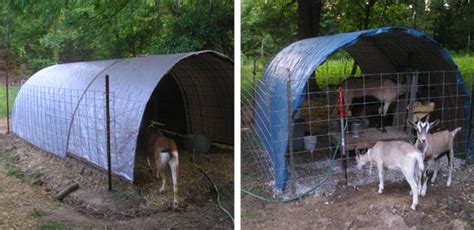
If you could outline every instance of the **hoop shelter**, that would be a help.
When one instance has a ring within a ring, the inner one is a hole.
[[[134,180],[134,167],[140,128],[145,126],[145,114],[151,104],[157,105],[152,111],[163,117],[167,130],[188,134],[206,135],[211,141],[233,145],[233,61],[222,54],[212,51],[195,52],[164,55],[155,55],[134,58],[62,64],[47,67],[34,74],[21,88],[15,101],[12,113],[12,130],[16,135],[43,150],[63,158],[69,155],[85,161],[103,169],[107,169],[105,102],[105,76],[110,75],[110,111],[112,171],[115,175],[130,181]]]
[[[443,88],[448,95],[458,92],[466,95],[466,89],[462,78],[448,52],[437,42],[423,33],[414,30],[403,28],[384,27],[368,30],[307,39],[295,42],[286,47],[277,54],[267,67],[259,87],[269,91],[265,93],[258,93],[256,99],[258,104],[262,106],[256,108],[255,125],[257,136],[272,162],[276,189],[283,190],[287,179],[287,163],[285,157],[288,144],[288,114],[294,114],[303,103],[306,83],[318,68],[333,54],[343,50],[349,53],[359,66],[363,74],[392,73],[398,73],[420,71],[432,71],[431,79],[432,83],[441,83],[442,79],[448,82],[458,83],[457,86],[445,87],[439,84],[432,90],[440,92]],[[455,128],[455,116],[469,117],[469,101],[455,101],[447,97],[444,102],[436,104],[455,104],[460,110],[447,112],[443,122],[444,128],[451,129]],[[288,96],[287,92],[291,92],[291,111],[288,111]],[[443,77],[435,71],[452,71]],[[466,147],[470,145],[470,138],[464,137]],[[287,86],[290,78],[291,80],[289,91]],[[460,135],[465,136],[467,132]]]

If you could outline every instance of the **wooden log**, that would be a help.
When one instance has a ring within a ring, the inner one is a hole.
[[[79,184],[78,183],[74,183],[72,184],[71,184],[66,187],[54,196],[53,197],[54,199],[61,200],[67,196],[67,195],[76,190],[79,188]]]

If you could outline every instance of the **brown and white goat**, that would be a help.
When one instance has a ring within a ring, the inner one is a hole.
[[[362,155],[356,150],[356,157],[357,167],[360,171],[364,165],[368,163],[370,164],[375,163],[377,167],[379,178],[379,187],[378,192],[383,194],[384,186],[384,168],[395,169],[400,169],[404,175],[411,188],[412,202],[411,208],[415,211],[418,204],[418,198],[421,187],[421,177],[424,170],[424,166],[422,154],[417,148],[408,142],[400,141],[378,141],[373,147],[368,149],[367,154]]]
[[[420,119],[415,123],[411,121],[408,122],[416,129],[417,134],[417,138],[415,146],[423,152],[424,158],[427,162],[427,166],[423,175],[424,180],[423,182],[421,194],[423,197],[426,193],[428,179],[427,174],[428,171],[434,171],[430,182],[434,183],[438,173],[439,169],[439,162],[436,160],[440,157],[445,153],[449,151],[446,155],[448,157],[449,169],[447,184],[448,187],[451,186],[452,178],[452,173],[454,165],[453,161],[454,157],[453,144],[455,135],[463,128],[458,127],[451,131],[445,130],[430,134],[429,130],[438,125],[440,121],[439,120],[429,123],[429,115],[423,123]]]
[[[150,155],[154,159],[156,167],[156,176],[159,180],[160,176],[163,182],[159,191],[164,193],[166,186],[166,175],[165,171],[168,165],[170,169],[172,177],[174,198],[173,201],[173,208],[177,209],[178,205],[178,201],[177,197],[178,189],[178,184],[179,162],[178,151],[176,143],[171,139],[166,137],[155,127],[157,123],[153,122],[148,128],[147,126],[146,138],[148,142],[146,146],[147,146],[147,163],[151,168],[150,159],[149,161]]]
[[[347,116],[352,116],[352,112],[350,111],[350,107],[354,98],[370,96],[374,97],[378,100],[384,104],[378,108],[378,113],[383,115],[384,118],[388,111],[390,104],[406,92],[404,86],[393,81],[389,79],[354,78],[350,78],[342,82],[342,86],[345,87],[344,98],[345,109]],[[385,132],[382,122],[381,130]]]

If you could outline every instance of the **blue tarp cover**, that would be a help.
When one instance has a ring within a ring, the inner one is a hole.
[[[321,65],[333,54],[342,50],[347,51],[356,61],[364,74],[377,73],[393,73],[399,71],[406,71],[407,60],[410,59],[411,65],[420,71],[457,70],[456,66],[446,50],[433,39],[422,33],[411,29],[389,27],[318,37],[297,41],[286,47],[277,54],[268,66],[264,74],[260,87],[268,90],[267,94],[257,94],[257,102],[256,117],[256,133],[272,161],[275,179],[275,187],[280,191],[284,189],[287,173],[287,164],[285,158],[288,140],[287,82],[290,75],[291,77],[292,110],[294,114],[303,102],[303,94],[307,80],[311,77],[315,70]],[[456,78],[463,84],[461,76],[457,74]]]

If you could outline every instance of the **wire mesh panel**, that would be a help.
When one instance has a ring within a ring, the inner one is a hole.
[[[257,95],[261,97],[268,98],[269,94],[265,88],[259,86],[263,83],[254,78],[253,81],[242,83],[241,104],[241,143],[242,171],[244,175],[253,178],[258,186],[266,186],[274,184],[275,180],[273,162],[263,146],[265,144],[271,147],[271,140],[266,139],[262,140],[258,138],[255,124],[257,115],[255,112],[257,107],[262,108],[262,104],[269,102],[264,100],[260,102],[256,100]],[[269,117],[263,116],[261,119],[269,122]],[[266,129],[261,131],[270,134],[270,130]]]
[[[462,79],[457,71],[415,71],[413,72],[373,74],[344,77],[338,76],[310,77],[308,81],[301,82],[297,79],[290,78],[286,84],[293,85],[306,84],[304,92],[285,92],[290,104],[274,107],[266,106],[261,98],[271,97],[275,95],[260,95],[268,90],[263,83],[257,81],[250,87],[243,87],[242,98],[242,144],[243,154],[251,155],[262,169],[261,179],[268,184],[275,180],[276,170],[271,148],[262,148],[268,141],[270,146],[277,141],[287,142],[284,154],[285,163],[281,165],[286,175],[284,194],[301,194],[311,189],[330,173],[334,175],[333,180],[329,180],[321,189],[333,188],[339,183],[355,184],[368,183],[361,172],[356,172],[354,159],[355,151],[362,151],[373,146],[378,141],[402,140],[414,143],[416,135],[412,127],[408,126],[408,120],[415,122],[421,119],[440,120],[440,124],[431,131],[452,130],[461,126],[463,131],[458,133],[454,140],[454,148],[458,157],[465,158],[470,151],[469,140],[471,102],[470,93],[472,86],[471,75]],[[255,119],[279,110],[290,110],[286,124],[272,121],[271,118],[266,118],[268,126],[262,125],[255,127]],[[276,140],[273,129],[276,125],[289,131],[287,136],[280,136],[281,140]],[[335,167],[329,173],[328,166],[332,157],[336,158]],[[259,107],[272,110],[267,113],[258,112]],[[269,135],[256,135],[263,130]],[[400,175],[394,175],[393,179],[401,179]],[[336,82],[332,79],[345,79]],[[252,138],[257,138],[256,144]]]
[[[34,85],[24,85],[17,97],[17,101],[21,101],[24,110],[19,114],[18,107],[14,107],[13,116],[17,118],[13,124],[13,131],[19,136],[34,145],[48,152],[57,154],[61,157],[65,157],[68,137],[67,135],[73,112],[76,104],[82,92],[78,90],[70,89],[65,89]]]
[[[24,86],[18,95],[18,100],[22,108],[20,115],[17,110],[13,111],[14,115],[13,130],[18,136],[41,149],[56,156],[63,157],[69,155],[103,169],[107,169],[106,140],[106,129],[105,108],[106,99],[104,91],[85,91],[81,90],[41,86],[29,84]],[[111,148],[112,172],[121,177],[123,172],[133,175],[133,169],[134,161],[125,159],[134,159],[135,147],[122,140],[136,140],[139,131],[140,123],[130,127],[125,120],[137,113],[138,109],[144,107],[147,102],[118,96],[111,92],[109,100],[110,104]]]

